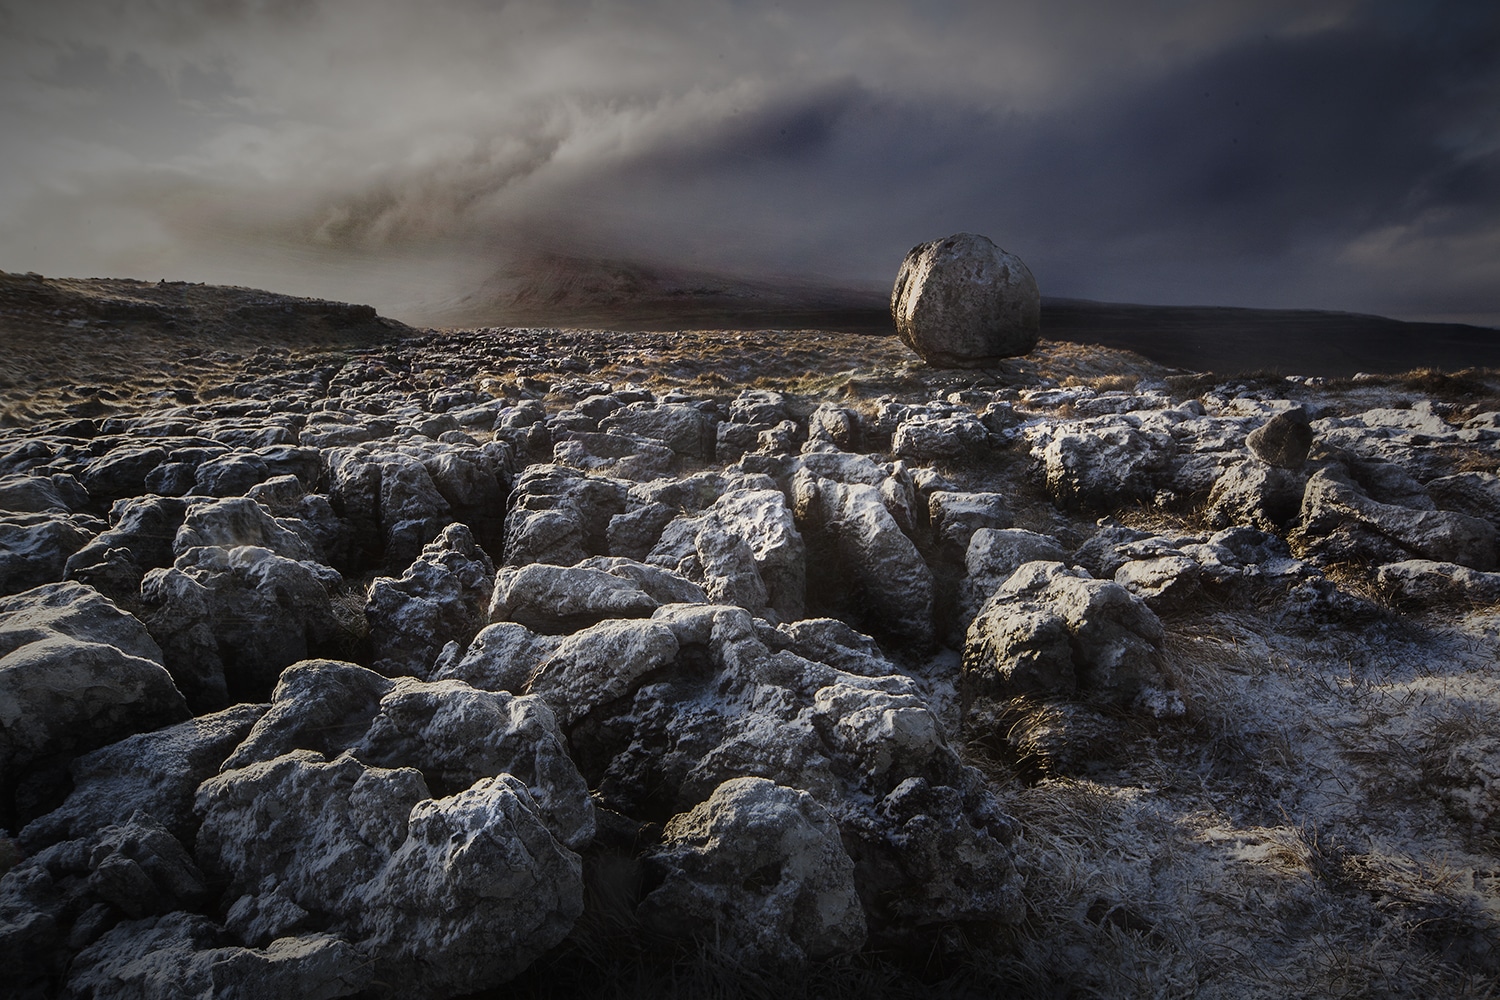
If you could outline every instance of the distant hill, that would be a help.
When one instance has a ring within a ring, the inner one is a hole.
[[[1388,373],[1428,367],[1454,370],[1477,367],[1500,368],[1500,329],[1459,324],[1408,322],[1377,316],[1318,310],[1269,310],[1220,307],[1156,306],[1043,298],[1042,329],[1044,337],[1134,350],[1162,364],[1196,370],[1230,372],[1265,370],[1304,375],[1350,375],[1357,372]]]
[[[551,253],[540,253],[509,261],[473,293],[439,308],[431,323],[455,328],[498,325],[596,327],[626,330],[657,330],[679,328],[754,328],[827,329],[866,333],[893,332],[882,292],[865,289],[849,289],[794,276],[756,281],[705,271]]]
[[[53,278],[0,271],[0,396],[14,385],[32,385],[50,378],[61,382],[123,379],[149,368],[178,363],[192,367],[190,358],[225,352],[251,353],[260,349],[353,349],[416,333],[401,323],[379,316],[371,306],[288,296],[254,289],[193,283],[100,278]]]

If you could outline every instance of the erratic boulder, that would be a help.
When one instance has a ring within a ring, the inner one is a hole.
[[[983,236],[965,233],[915,246],[903,260],[891,297],[891,311],[900,339],[930,364],[939,367],[980,367],[1030,352],[1038,343],[1040,327],[1040,298],[1035,279],[1021,259],[1005,251]]]

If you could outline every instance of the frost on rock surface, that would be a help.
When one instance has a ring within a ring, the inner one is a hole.
[[[738,961],[792,965],[858,950],[866,939],[866,923],[855,883],[854,865],[842,846],[836,821],[810,794],[761,778],[748,777],[727,780],[704,802],[667,822],[664,844],[649,855],[647,864],[663,872],[662,883],[642,900],[639,911],[646,925],[682,938],[698,934],[713,938],[726,953]]]
[[[550,702],[562,720],[583,772],[607,808],[634,819],[665,822],[708,801],[725,782],[750,776],[810,795],[837,823],[854,867],[866,918],[889,933],[951,920],[1015,920],[1019,912],[1018,882],[1008,847],[1014,831],[976,772],[962,763],[910,678],[897,674],[867,676],[806,659],[788,650],[785,633],[776,632],[780,653],[763,644],[747,611],[728,606],[672,605],[616,634],[608,623],[573,636],[537,669],[526,690]],[[763,905],[753,897],[736,898],[723,873],[701,875],[709,883],[690,889],[696,870],[690,865],[674,878],[675,890],[715,908],[721,920],[751,920]],[[724,930],[736,941],[751,942],[756,932],[746,925]],[[912,799],[903,782],[917,775],[926,798]],[[850,649],[851,662],[870,664],[874,658]],[[753,947],[794,955],[785,943]],[[920,817],[908,807],[920,800],[924,807]]]
[[[300,931],[309,920],[355,944],[369,959],[385,990],[395,994],[438,997],[490,987],[511,978],[564,937],[583,908],[580,858],[552,837],[524,785],[507,775],[483,779],[456,795],[434,800],[417,770],[368,767],[347,752],[331,761],[305,749],[224,773],[204,783],[197,795],[203,822],[196,845],[200,865],[224,886],[231,913],[284,914],[284,920],[249,921],[258,946]]]
[[[154,638],[161,644],[167,667],[190,702],[199,710],[222,708],[233,700],[263,700],[284,668],[321,650],[341,632],[330,603],[330,593],[341,581],[338,572],[315,562],[291,559],[261,546],[244,545],[235,547],[197,546],[182,551],[169,569],[151,569],[140,586],[145,620]]]

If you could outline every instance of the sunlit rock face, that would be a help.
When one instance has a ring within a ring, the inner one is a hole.
[[[1036,346],[1040,335],[1040,296],[1035,279],[1022,260],[981,235],[962,233],[914,247],[903,261],[892,292],[891,310],[899,338],[931,365],[952,368],[984,367],[1003,359],[1026,354]]]

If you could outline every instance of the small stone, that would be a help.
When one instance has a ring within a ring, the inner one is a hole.
[[[1299,406],[1279,413],[1247,436],[1246,444],[1255,455],[1267,464],[1281,468],[1298,469],[1304,464],[1313,439],[1309,416],[1306,410]]]

